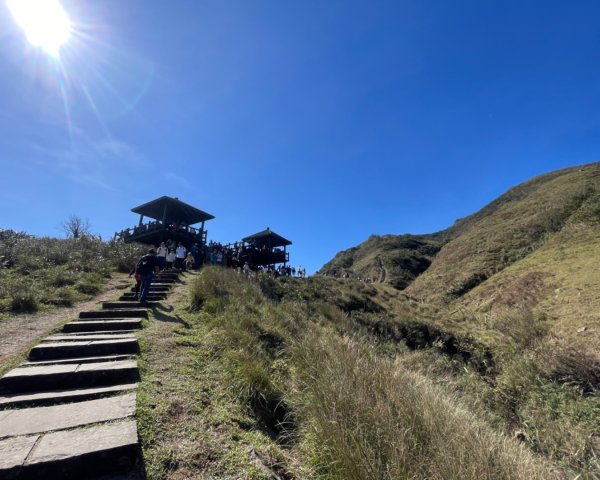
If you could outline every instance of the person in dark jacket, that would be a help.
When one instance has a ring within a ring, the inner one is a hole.
[[[149,292],[150,286],[155,275],[159,276],[160,272],[159,264],[156,256],[156,252],[152,247],[145,256],[140,258],[137,264],[135,273],[139,275],[141,280],[140,287],[139,298],[140,302],[145,303]]]

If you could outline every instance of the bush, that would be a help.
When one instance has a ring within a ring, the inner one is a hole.
[[[103,282],[102,277],[96,274],[97,275],[91,275],[81,279],[75,286],[75,289],[81,293],[91,295],[95,295],[100,292]]]
[[[35,295],[31,289],[27,288],[20,288],[15,290],[10,299],[10,310],[15,313],[26,312],[33,312],[37,311],[38,307],[38,302]]]
[[[77,294],[72,288],[68,287],[64,287],[48,293],[48,296],[42,300],[42,303],[50,305],[59,306],[69,307],[73,305],[77,299]]]

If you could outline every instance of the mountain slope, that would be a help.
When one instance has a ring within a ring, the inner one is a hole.
[[[406,292],[409,296],[421,297],[436,303],[453,301],[510,265],[528,256],[568,225],[570,219],[580,224],[580,228],[593,228],[598,220],[598,193],[600,189],[600,163],[567,169],[540,176],[513,188],[476,214],[454,227],[457,233],[450,233],[451,238],[437,254],[430,267],[411,284]],[[568,240],[568,236],[560,238]]]
[[[385,282],[399,289],[406,288],[413,280],[430,266],[431,262],[443,244],[443,238],[439,235],[393,235],[377,236],[373,235],[365,242],[356,247],[340,252],[318,272],[322,274],[341,277],[345,275],[354,277],[369,278],[376,282]]]
[[[396,235],[374,236],[356,247],[340,252],[317,273],[324,275],[370,277],[376,282],[385,283],[405,291],[411,297],[439,304],[446,304],[454,301],[508,266],[528,256],[565,227],[571,219],[580,224],[580,228],[593,228],[599,217],[597,196],[600,189],[600,162],[561,170],[536,177],[511,189],[476,213],[460,220],[446,230],[429,235]]]

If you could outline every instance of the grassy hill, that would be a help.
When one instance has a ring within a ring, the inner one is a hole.
[[[340,277],[349,276],[365,279],[369,278],[376,282],[387,283],[398,289],[404,289],[423,272],[428,269],[433,259],[443,245],[444,238],[440,235],[408,235],[397,235],[372,236],[365,242],[358,246],[338,253],[332,260],[322,267],[319,273],[327,275]]]
[[[513,188],[478,212],[457,222],[447,230],[430,235],[413,236],[409,235],[372,237],[358,246],[340,253],[318,272],[323,275],[362,277],[370,276],[377,282],[386,284],[402,291],[406,298],[426,306],[435,320],[448,325],[463,321],[466,330],[482,330],[495,316],[527,315],[544,321],[548,334],[600,351],[599,335],[591,334],[598,325],[598,298],[595,294],[600,286],[600,240],[600,162],[541,175]]]
[[[504,429],[521,432],[533,449],[555,460],[583,468],[583,479],[599,476],[598,451],[600,443],[600,313],[600,162],[541,175],[513,188],[478,212],[457,222],[449,229],[424,238],[438,243],[437,251],[427,257],[430,265],[421,272],[387,269],[385,279],[368,286],[372,291],[368,298],[376,307],[351,313],[355,321],[380,338],[396,340],[414,349],[426,349],[467,362],[482,382],[460,387],[475,404],[484,407]],[[365,272],[375,272],[395,257],[421,258],[421,251],[406,249],[402,242],[412,236],[372,237],[362,244],[339,254],[321,269],[320,275],[363,277]]]
[[[442,322],[434,308],[408,299],[401,291],[384,284],[367,284],[351,278],[314,277],[307,279],[272,278],[262,275],[248,277],[231,270],[210,267],[189,278],[190,286],[172,308],[155,312],[156,318],[142,333],[142,384],[140,388],[140,429],[149,479],[201,478],[366,479],[430,478],[435,479],[595,479],[600,473],[598,454],[600,431],[600,398],[598,394],[598,366],[569,351],[551,353],[538,348],[546,331],[531,331],[525,322],[496,322],[486,335],[471,335],[461,319]]]

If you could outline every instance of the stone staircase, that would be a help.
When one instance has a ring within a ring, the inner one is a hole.
[[[135,332],[141,328],[148,317],[147,307],[157,306],[167,295],[178,274],[174,272],[164,272],[151,286],[148,301],[142,309],[133,292],[126,293],[116,302],[103,302],[101,310],[80,312],[78,319],[64,325],[61,332],[47,337],[30,350],[27,361],[0,378],[0,480],[51,479],[139,479],[138,471],[141,460],[135,417],[136,390],[139,374],[136,358],[139,348]]]

